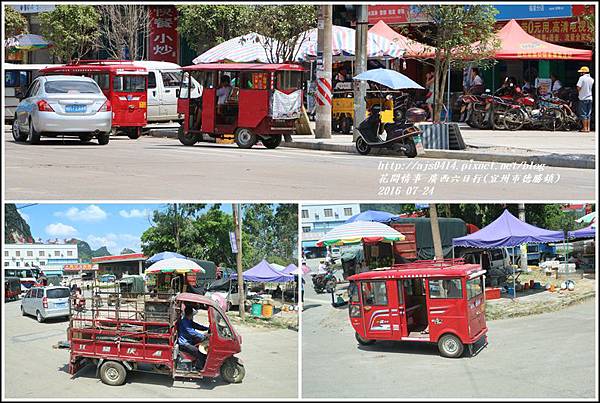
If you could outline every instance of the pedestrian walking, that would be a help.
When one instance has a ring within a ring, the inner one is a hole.
[[[592,95],[592,87],[594,83],[594,79],[590,75],[589,67],[583,66],[577,71],[580,73],[580,77],[576,85],[578,93],[579,107],[579,113],[582,124],[581,132],[590,132],[590,121],[592,109],[593,96]]]

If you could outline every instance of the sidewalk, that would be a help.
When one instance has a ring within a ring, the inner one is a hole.
[[[521,162],[541,164],[559,167],[595,169],[595,156],[596,144],[595,133],[530,131],[520,131],[512,132],[508,131],[480,130],[471,128],[466,125],[461,124],[461,133],[467,146],[467,150],[433,150],[427,149],[422,158],[438,158],[468,160],[506,162]],[[352,153],[356,153],[352,139],[352,135],[333,134],[331,139],[319,139],[306,135],[294,135],[291,143],[283,142],[282,146],[287,147]],[[372,155],[398,155],[397,153],[383,149],[373,149]]]

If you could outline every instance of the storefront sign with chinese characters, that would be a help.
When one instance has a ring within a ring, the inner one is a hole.
[[[380,20],[381,20],[388,24],[407,23],[409,20],[409,16],[410,6],[406,5],[368,5],[368,24],[376,24]]]
[[[529,34],[544,41],[552,43],[573,42],[591,42],[593,39],[593,35],[589,28],[588,23],[580,17],[573,17],[569,18],[562,18],[543,20],[523,20],[517,21],[522,28]],[[506,24],[504,22],[496,24],[496,28],[499,29]]]
[[[79,264],[67,264],[63,265],[63,270],[68,271],[81,271],[98,270],[98,265],[88,264],[83,264],[77,263]]]
[[[178,47],[177,20],[177,9],[173,6],[149,6],[149,13],[150,19],[148,60],[159,61],[164,61],[178,63]]]

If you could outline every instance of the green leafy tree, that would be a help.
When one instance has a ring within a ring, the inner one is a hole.
[[[28,31],[28,24],[26,18],[16,10],[10,6],[4,6],[5,38],[10,38],[20,34],[27,33]]]
[[[310,29],[316,27],[317,19],[317,6],[313,5],[283,5],[279,6],[267,5],[257,5],[252,8],[248,24],[251,31],[256,32],[266,37],[266,41],[262,44],[266,51],[270,62],[275,63],[295,60],[300,46],[307,38],[306,32]]]
[[[188,43],[192,49],[200,54],[222,42],[250,32],[247,23],[251,10],[251,6],[239,5],[214,5],[178,5],[177,9],[179,13],[178,30]]]
[[[435,4],[420,6],[420,12],[432,23],[420,30],[420,34],[426,41],[436,48],[433,64],[435,76],[434,90],[433,121],[439,121],[445,96],[449,68],[461,68],[470,63],[478,64],[481,68],[495,63],[490,58],[499,46],[494,30],[495,17],[497,10],[491,5],[466,5],[462,4],[452,5],[448,4],[444,5]]]
[[[66,62],[83,58],[86,54],[94,49],[97,43],[100,33],[99,28],[100,16],[94,6],[74,5],[57,5],[55,9],[49,12],[41,13],[39,17],[41,22],[41,32],[46,39],[53,42],[53,47],[50,48],[51,53],[58,58],[59,62]]]

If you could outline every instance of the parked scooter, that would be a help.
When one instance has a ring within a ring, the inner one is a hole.
[[[417,108],[411,108],[406,111],[403,122],[395,117],[393,123],[382,124],[380,115],[382,110],[380,105],[374,104],[371,109],[369,116],[359,125],[358,129],[359,135],[355,144],[358,153],[362,155],[368,155],[372,148],[385,148],[404,153],[407,157],[413,158],[417,156],[417,151],[413,137],[423,132],[413,124],[426,120],[426,113],[423,109]],[[385,140],[381,135],[385,132],[386,134]]]

